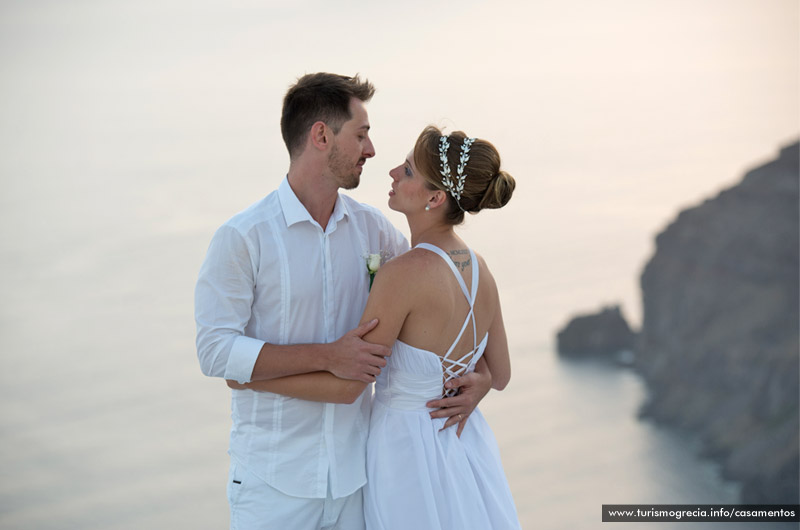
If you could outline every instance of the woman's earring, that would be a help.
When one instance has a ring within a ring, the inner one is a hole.
[[[430,211],[431,207],[430,209],[430,205],[426,204],[425,209],[425,211]]]

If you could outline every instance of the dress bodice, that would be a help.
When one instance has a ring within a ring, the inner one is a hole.
[[[392,355],[388,357],[386,366],[376,380],[376,398],[389,407],[404,409],[424,409],[427,401],[455,394],[444,390],[443,386],[445,382],[473,371],[486,347],[488,332],[478,344],[474,309],[479,277],[479,268],[474,252],[469,250],[472,262],[472,274],[471,289],[467,288],[466,284],[450,258],[440,248],[423,243],[415,246],[438,254],[449,266],[456,278],[469,304],[469,310],[459,333],[446,353],[440,355],[430,351],[418,348],[398,340],[392,346]],[[472,324],[473,348],[464,355],[454,355],[454,350],[470,324]]]
[[[392,346],[392,355],[387,358],[387,364],[376,379],[376,399],[393,408],[411,410],[426,409],[426,402],[443,397],[444,393],[443,387],[444,375],[441,358],[433,352],[414,347],[398,340]],[[463,372],[468,373],[474,371],[475,365],[484,351],[488,337],[487,333]]]

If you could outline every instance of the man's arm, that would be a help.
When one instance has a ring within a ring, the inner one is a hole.
[[[284,347],[266,344],[262,347],[253,370],[251,381],[264,381],[280,377],[317,371],[327,371],[339,378],[367,383],[372,382],[386,364],[385,357],[391,354],[389,345],[379,343],[384,337],[370,336],[368,342],[363,340],[365,335],[372,332],[377,325],[377,318],[367,323],[368,314],[365,310],[361,325],[350,332],[334,343],[328,344],[288,346]],[[376,217],[376,223],[380,228],[380,248],[386,250],[390,259],[401,255],[409,250],[409,242],[382,214]],[[345,386],[344,394],[340,384],[333,378],[314,377],[308,381],[320,385],[320,389],[326,389],[331,397],[330,402],[337,402],[341,399],[352,402],[361,392],[353,393],[357,386]],[[324,399],[314,399],[312,394],[296,391],[307,386],[298,380],[287,379],[271,390],[265,386],[259,389],[315,401],[329,401]],[[381,295],[370,293],[371,298]]]
[[[431,418],[448,418],[443,427],[445,429],[458,423],[457,435],[460,436],[465,426],[469,416],[479,403],[488,393],[492,386],[492,375],[483,356],[476,364],[475,371],[447,382],[445,386],[447,389],[458,388],[459,392],[455,396],[431,401],[425,404],[429,407],[438,409],[430,413]]]
[[[255,274],[256,266],[254,257],[259,252],[235,227],[224,225],[215,233],[199,275],[195,291],[195,317],[197,325],[197,353],[203,373],[208,376],[219,377],[244,383],[254,380],[263,380],[316,371],[328,371],[343,378],[371,382],[385,364],[384,356],[391,352],[384,345],[366,343],[361,337],[375,328],[376,322],[367,323],[347,333],[336,342],[328,344],[274,345],[245,335],[244,331],[250,320],[256,280]]]

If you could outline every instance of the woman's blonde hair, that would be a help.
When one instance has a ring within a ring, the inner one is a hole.
[[[446,220],[454,226],[463,222],[465,212],[476,213],[485,208],[500,208],[509,202],[515,188],[515,180],[511,175],[500,169],[501,160],[498,151],[490,142],[476,138],[469,148],[469,159],[463,171],[465,177],[459,201],[453,196],[443,182],[441,173],[440,140],[443,135],[439,127],[427,126],[418,137],[414,150],[414,162],[429,189],[438,189],[446,192],[448,198]],[[446,153],[451,175],[455,176],[460,159],[464,142],[468,137],[460,130],[449,134],[448,140],[449,146]]]

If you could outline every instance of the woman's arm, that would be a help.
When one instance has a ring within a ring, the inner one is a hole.
[[[487,363],[492,377],[491,387],[497,390],[503,390],[507,385],[511,376],[511,370],[508,343],[504,323],[498,289],[495,280],[483,258],[478,256],[485,274],[481,277],[487,282],[488,294],[493,300],[495,310],[488,331],[488,340],[483,356]]]
[[[233,389],[246,389],[270,392],[296,398],[312,401],[335,403],[352,403],[361,395],[367,384],[360,381],[341,379],[328,372],[314,372],[303,374],[242,384],[235,381],[227,380],[228,386]]]
[[[361,339],[374,344],[380,344],[390,348],[398,336],[407,315],[410,299],[406,294],[408,290],[403,290],[403,270],[391,262],[384,265],[376,275],[361,322],[363,324],[377,318],[379,322],[377,326],[365,334]],[[227,381],[229,387],[236,389],[247,389],[270,392],[311,401],[338,403],[352,403],[360,396],[368,383],[362,381],[341,379],[328,372],[314,372],[243,384],[233,381]]]
[[[507,385],[510,379],[511,373],[510,361],[507,338],[504,325],[501,308],[498,300],[497,311],[489,329],[489,335],[486,348],[483,357],[485,358],[492,376],[492,388],[499,390],[503,390]]]

